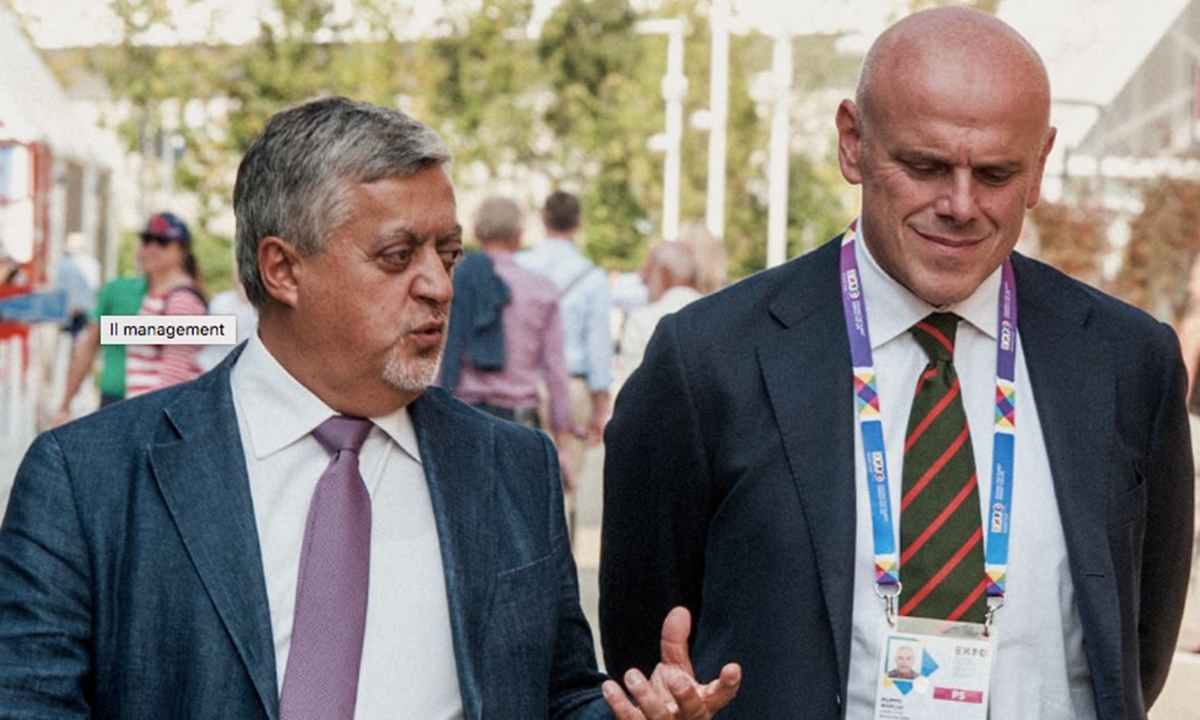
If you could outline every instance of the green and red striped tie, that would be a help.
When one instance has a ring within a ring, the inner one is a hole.
[[[984,560],[979,495],[973,451],[953,356],[958,316],[951,313],[933,313],[910,329],[930,359],[917,384],[905,440],[900,521],[902,595],[900,614],[968,622],[983,622],[986,609]]]

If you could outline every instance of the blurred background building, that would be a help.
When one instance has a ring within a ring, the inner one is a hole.
[[[106,259],[108,268],[116,268],[114,213],[114,169],[121,163],[117,141],[80,117],[36,48],[32,46],[10,10],[0,3],[0,270],[0,302],[10,301],[0,308],[0,500],[7,497],[8,480],[39,425],[37,412],[52,389],[51,368],[57,347],[58,326],[51,323],[28,323],[13,300],[45,289],[60,257],[67,233],[81,233],[93,255]]]

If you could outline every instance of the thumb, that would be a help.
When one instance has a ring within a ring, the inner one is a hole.
[[[688,645],[688,640],[691,628],[691,614],[685,607],[677,606],[669,612],[663,623],[661,638],[661,661],[665,664],[671,664],[680,666],[690,674],[693,672]]]

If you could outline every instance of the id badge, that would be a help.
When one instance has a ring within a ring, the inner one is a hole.
[[[995,646],[995,627],[985,637],[983,624],[950,622],[925,618],[898,617],[894,627],[885,624],[880,638],[875,710],[874,719],[882,720],[987,720],[991,678]]]

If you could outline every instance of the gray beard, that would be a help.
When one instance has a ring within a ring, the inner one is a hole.
[[[383,372],[383,380],[389,387],[402,392],[420,393],[432,384],[436,377],[441,358],[443,348],[439,347],[436,353],[426,357],[421,357],[406,361],[399,358],[399,348],[388,359]]]

